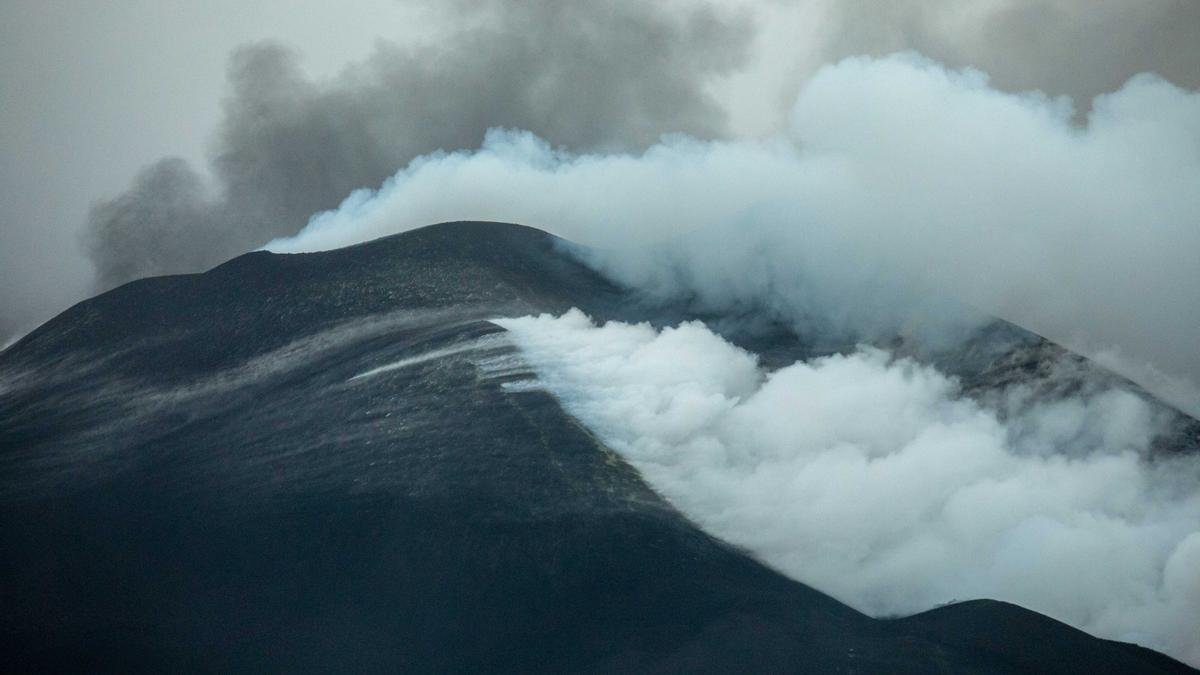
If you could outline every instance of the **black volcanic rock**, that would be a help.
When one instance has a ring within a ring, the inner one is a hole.
[[[77,305],[0,354],[0,663],[4,671],[514,671],[1083,672],[1186,672],[1181,664],[1137,646],[1101,640],[1032,612],[998,602],[970,601],[899,620],[875,620],[782,576],[695,528],[543,392],[506,389],[503,365],[513,354],[488,318],[578,307],[600,318],[653,318],[651,311],[562,251],[548,234],[512,225],[457,223],[436,226],[337,251],[300,255],[248,254],[203,274],[140,280]],[[804,346],[773,337],[775,351],[801,353]],[[406,366],[355,377],[407,358]]]

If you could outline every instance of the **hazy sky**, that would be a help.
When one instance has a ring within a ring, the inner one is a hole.
[[[821,64],[852,54],[914,49],[953,67],[971,65],[988,72],[1001,90],[1037,89],[1074,96],[1082,110],[1094,94],[1115,90],[1134,73],[1151,70],[1184,87],[1200,87],[1200,2],[1183,0],[906,0],[886,4],[864,0],[677,0],[665,3],[623,2],[361,0],[339,3],[126,0],[122,2],[0,1],[0,343],[107,285],[149,274],[196,271],[303,225],[309,211],[332,207],[354,187],[374,187],[420,152],[475,147],[489,125],[519,126],[573,150],[647,146],[662,131],[720,138],[758,136],[781,129],[798,91]],[[99,202],[109,206],[89,218],[89,207]],[[258,44],[235,61],[235,49]],[[263,47],[266,40],[292,51]],[[232,62],[238,80],[227,81]]]
[[[165,155],[178,155],[200,164],[221,112],[229,54],[237,46],[251,41],[279,40],[302,47],[305,69],[315,75],[332,75],[344,64],[368,55],[379,35],[402,41],[422,34],[421,10],[389,0],[359,0],[334,6],[320,2],[301,12],[294,1],[268,0],[252,3],[217,0],[198,2],[123,0],[119,2],[3,0],[0,4],[0,173],[0,331],[61,309],[90,288],[92,271],[80,252],[77,238],[91,202],[120,193],[137,170]]]

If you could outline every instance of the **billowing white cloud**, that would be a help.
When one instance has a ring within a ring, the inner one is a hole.
[[[652,486],[708,532],[745,548],[783,572],[876,616],[914,613],[949,601],[988,597],[1015,602],[1105,637],[1138,642],[1200,665],[1200,490],[1200,457],[1149,461],[1146,453],[1160,422],[1151,405],[1128,391],[1113,388],[1029,408],[1003,422],[997,413],[957,394],[955,382],[932,368],[872,348],[795,364],[770,373],[760,370],[754,357],[694,322],[663,330],[614,322],[598,327],[576,309],[563,315],[498,320],[512,335],[543,386],[562,400],[563,406],[636,467]]]
[[[950,70],[916,55],[854,59],[821,69],[800,93],[787,132],[764,142],[711,142],[671,136],[640,154],[573,154],[555,150],[527,132],[494,130],[478,151],[433,154],[419,158],[376,191],[356,191],[339,209],[317,215],[298,236],[270,244],[276,252],[329,249],[439,221],[463,219],[504,220],[541,227],[578,242],[612,249],[592,256],[592,263],[619,280],[655,293],[692,295],[716,309],[753,305],[770,311],[807,332],[866,338],[908,332],[930,339],[952,337],[973,319],[962,305],[1000,316],[1088,354],[1105,354],[1110,365],[1195,415],[1200,406],[1200,264],[1200,96],[1148,75],[1136,77],[1118,91],[1095,99],[1086,127],[1075,126],[1069,100],[996,91],[980,71]]]

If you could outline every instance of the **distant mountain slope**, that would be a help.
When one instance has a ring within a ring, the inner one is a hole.
[[[950,606],[901,620],[877,621],[778,574],[696,529],[543,392],[504,389],[514,375],[514,351],[488,317],[581,309],[596,316],[626,320],[687,314],[680,308],[649,308],[567,255],[543,232],[513,225],[453,222],[327,253],[284,256],[253,252],[203,274],[140,280],[77,305],[0,354],[0,660],[3,670],[134,671],[502,671],[1091,672],[1191,672],[1175,661],[1140,647],[1098,639],[1019,607],[985,600]],[[804,352],[784,334],[744,336],[729,336],[781,356]]]

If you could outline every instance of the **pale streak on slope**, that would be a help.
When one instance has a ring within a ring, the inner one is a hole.
[[[383,373],[397,370],[458,354],[499,346],[502,342],[495,336],[488,335],[481,338],[439,349],[433,350],[409,357],[359,373],[348,379],[349,382],[375,376]]]

